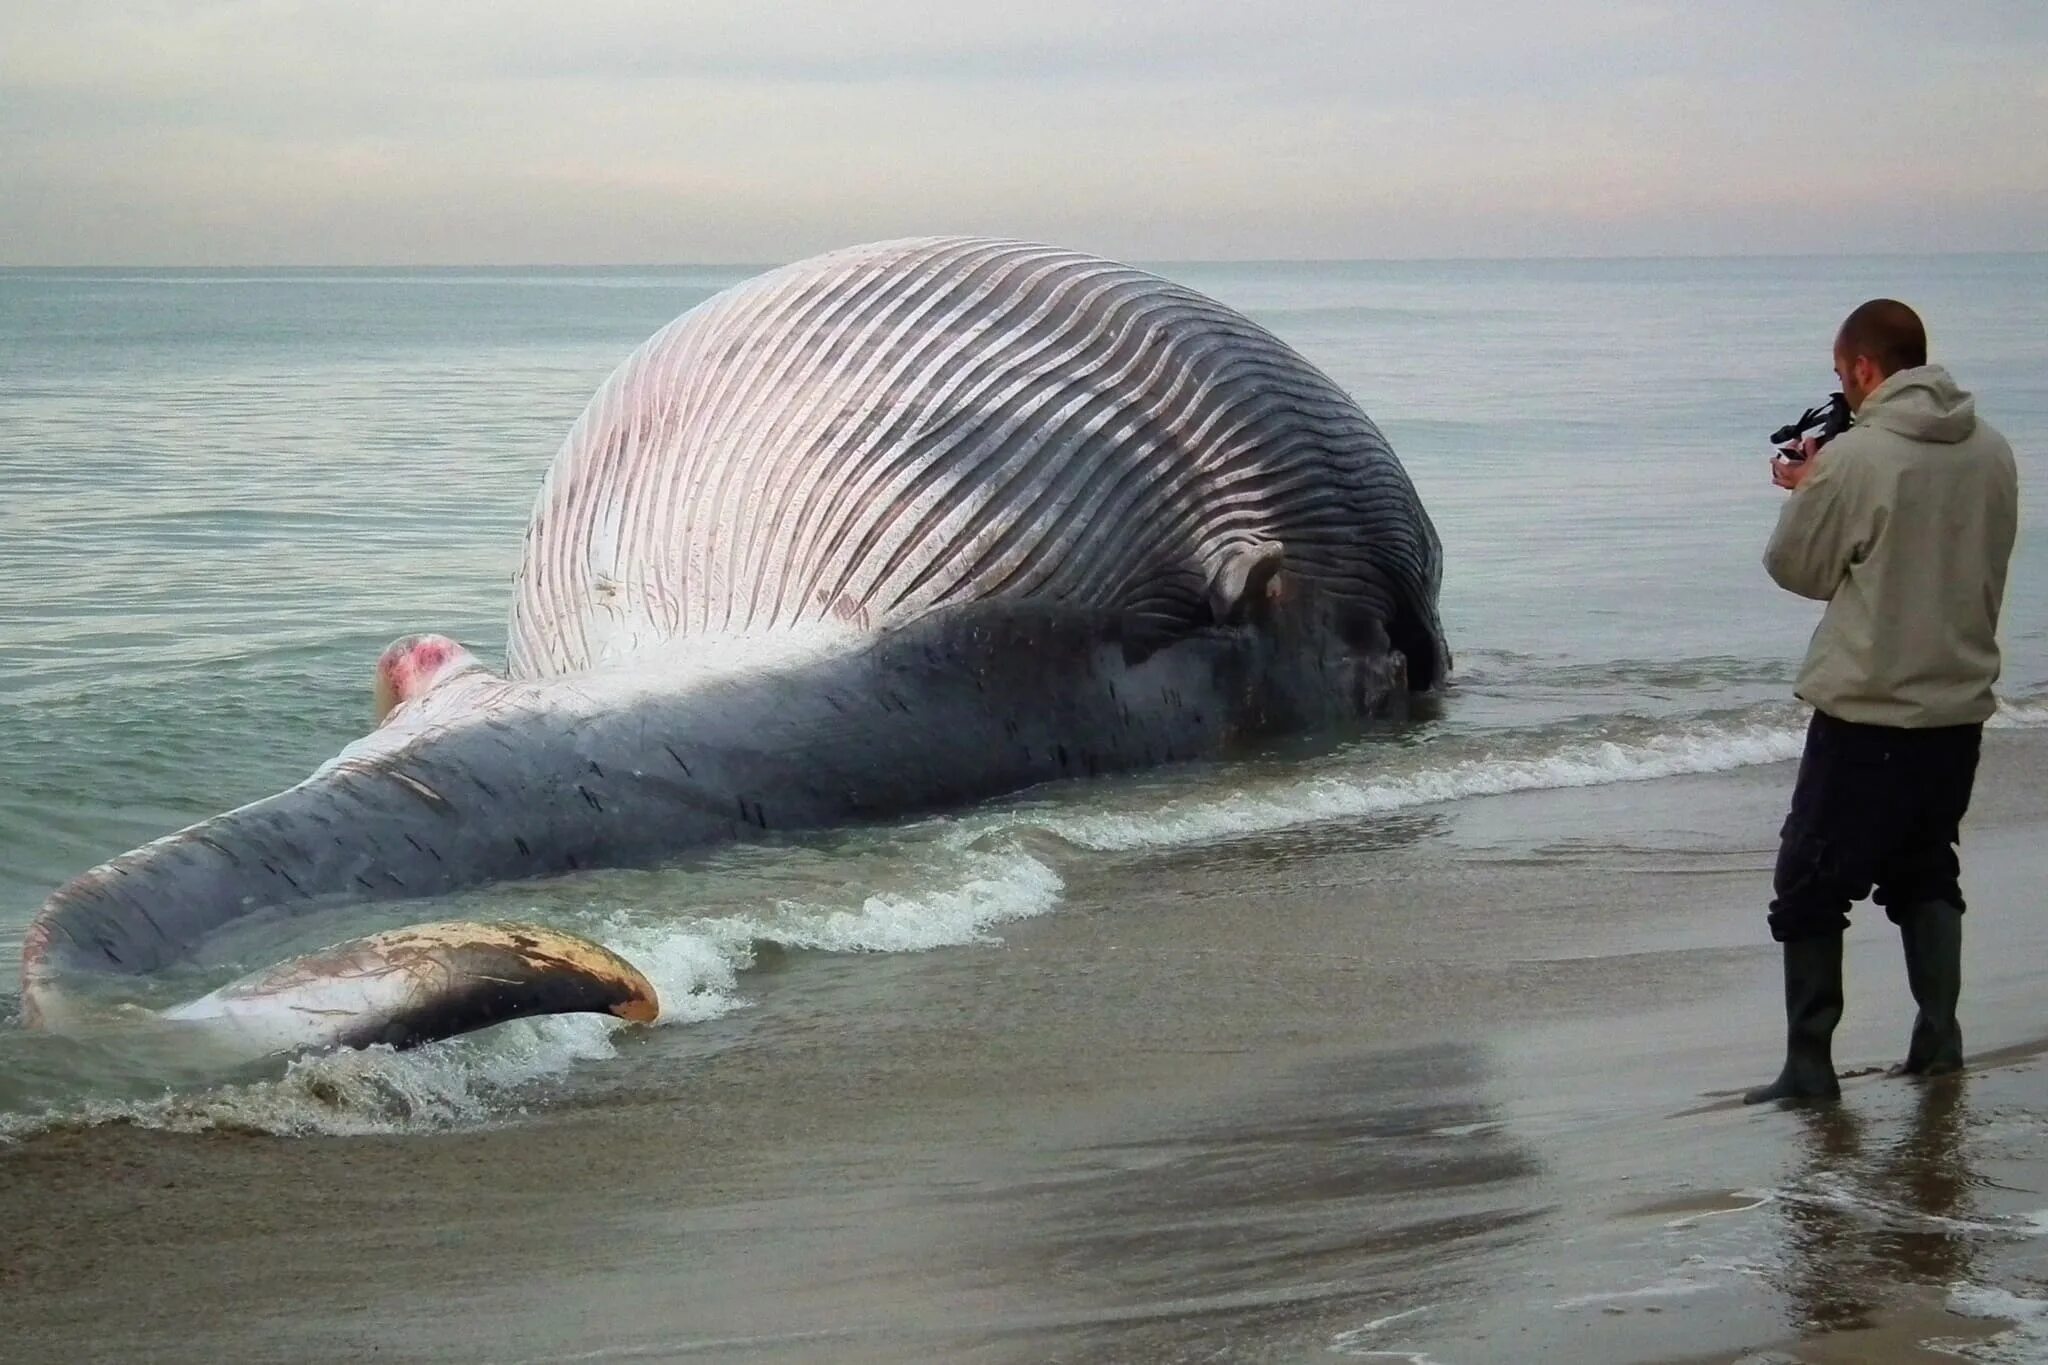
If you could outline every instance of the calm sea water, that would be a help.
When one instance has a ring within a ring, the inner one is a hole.
[[[1831,389],[1828,346],[1834,321],[1869,295],[1903,296],[1929,318],[1936,351],[2020,451],[2026,513],[2007,609],[2008,701],[2031,724],[2048,688],[2048,482],[2048,257],[1191,265],[1160,269],[1244,309],[1329,371],[1378,420],[1412,474],[1446,542],[1445,614],[1459,683],[1441,717],[1403,735],[1333,753],[1060,788],[954,819],[721,855],[673,872],[579,878],[545,890],[465,897],[463,913],[542,915],[601,935],[651,971],[680,1025],[738,1006],[757,944],[907,952],[973,940],[1007,917],[1059,911],[1065,866],[1109,850],[1376,819],[1405,806],[1506,789],[1620,780],[1789,757],[1800,719],[1787,688],[1817,610],[1773,589],[1757,559],[1780,495],[1767,483],[1765,434]],[[0,1020],[12,1015],[20,934],[43,895],[72,874],[158,834],[290,784],[366,727],[373,658],[397,634],[435,628],[498,653],[524,518],[544,466],[592,390],[633,345],[747,270],[664,268],[512,271],[0,271]],[[596,1020],[550,1020],[397,1057],[309,1062],[280,1075],[224,1076],[135,1040],[75,1044],[0,1025],[0,1135],[39,1114],[118,1113],[201,1124],[222,1113],[283,1130],[454,1121],[489,1113],[499,1093],[612,1051]],[[386,906],[341,919],[271,927],[152,989],[171,999],[304,947],[423,915]]]

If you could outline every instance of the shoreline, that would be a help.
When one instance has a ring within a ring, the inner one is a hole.
[[[415,1359],[1096,1360],[1179,1358],[1656,1361],[1925,1360],[1936,1338],[2001,1343],[2026,1325],[1954,1310],[2048,1300],[2048,1104],[2047,925],[2030,913],[2048,876],[2048,733],[1992,730],[1965,841],[1967,1079],[1947,1086],[1853,1077],[1836,1111],[1746,1110],[1730,1097],[1777,1064],[1783,1022],[1762,904],[1792,765],[1480,797],[1354,822],[1249,834],[1224,843],[1094,856],[1070,868],[1060,910],[1002,927],[1002,944],[899,955],[791,953],[749,975],[750,1010],[648,1034],[503,1124],[433,1134],[282,1139],[221,1131],[177,1135],[124,1125],[64,1128],[0,1147],[0,1288],[23,1352],[76,1358],[345,1359],[385,1350]],[[1838,1064],[1850,1073],[1892,1061],[1912,1017],[1894,935],[1879,909],[1862,905],[1851,929]]]

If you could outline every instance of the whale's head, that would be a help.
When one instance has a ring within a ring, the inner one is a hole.
[[[387,646],[377,661],[374,688],[374,724],[381,727],[398,707],[444,687],[456,679],[481,679],[489,676],[481,662],[462,644],[442,634],[419,634],[404,637]]]

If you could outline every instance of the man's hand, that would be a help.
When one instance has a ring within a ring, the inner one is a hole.
[[[1820,446],[1814,437],[1804,436],[1797,445],[1803,459],[1791,460],[1775,455],[1770,463],[1772,480],[1778,487],[1789,490],[1796,490],[1811,473],[1818,459]]]

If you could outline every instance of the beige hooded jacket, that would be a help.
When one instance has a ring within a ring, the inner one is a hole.
[[[1839,720],[1911,728],[1978,723],[1992,715],[2001,659],[1996,633],[2017,522],[2017,473],[2009,443],[1975,415],[1973,399],[1938,365],[1897,371],[1865,399],[1850,428],[1821,451],[1815,467],[1785,503],[1763,560],[1773,580],[1789,591],[1827,603],[1796,685],[1799,697]]]

